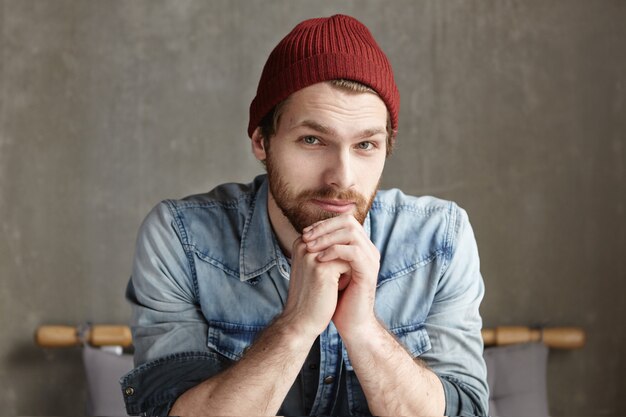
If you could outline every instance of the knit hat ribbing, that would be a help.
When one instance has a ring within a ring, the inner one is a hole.
[[[295,92],[313,84],[334,79],[346,79],[359,82],[370,87],[378,93],[389,111],[394,139],[397,131],[400,98],[389,61],[372,36],[367,27],[354,18],[343,15],[335,15],[328,18],[317,18],[306,20],[297,25],[272,51],[264,67],[255,97],[250,106],[250,117],[248,131],[250,138],[264,116],[278,104]]]

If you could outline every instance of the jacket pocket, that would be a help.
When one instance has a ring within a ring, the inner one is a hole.
[[[254,341],[259,333],[263,330],[265,326],[260,326],[237,324],[222,322],[210,321],[208,324],[208,336],[207,343],[208,347],[227,358],[235,361],[239,360]]]
[[[423,323],[395,328],[390,330],[391,332],[407,350],[412,357],[416,357],[431,349],[431,345],[429,337]]]

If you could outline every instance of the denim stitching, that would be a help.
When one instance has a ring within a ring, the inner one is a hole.
[[[456,377],[449,375],[439,375],[440,378],[446,380],[455,385],[458,385],[462,390],[470,399],[472,402],[472,407],[475,412],[478,408],[478,411],[485,411],[480,409],[480,404],[476,404],[476,401],[480,401],[475,392],[473,387]],[[484,413],[479,414],[483,415]]]
[[[195,209],[214,208],[214,207],[230,209],[239,209],[239,206],[242,200],[248,200],[254,196],[255,192],[247,192],[236,198],[222,201],[218,200],[200,201],[191,198],[198,196],[189,196],[189,200],[176,200],[177,207],[187,209]],[[201,194],[199,196],[206,196]]]
[[[377,284],[377,288],[383,284],[390,281],[398,278],[414,271],[427,265],[431,263],[445,253],[443,250],[437,250],[428,256],[422,259],[417,262],[397,271],[392,273],[387,276],[381,276]]]
[[[218,268],[224,272],[238,279],[240,278],[240,271],[236,271],[228,267],[219,261],[211,257],[207,254],[200,251],[198,247],[192,244],[185,245],[188,249],[193,250],[198,257],[203,261],[208,263]],[[260,268],[247,274],[253,276],[257,276],[268,271],[273,267],[277,265],[277,261],[274,259],[267,264]],[[258,281],[251,282],[251,280],[247,280],[248,283],[253,284]]]
[[[444,276],[450,263],[455,251],[456,239],[458,236],[459,225],[461,218],[459,215],[459,210],[455,203],[450,202],[448,206],[448,216],[445,217],[446,223],[446,229],[444,246],[445,252],[444,261],[440,276],[440,280]]]
[[[132,379],[139,375],[164,364],[173,363],[182,363],[191,360],[215,360],[220,361],[219,357],[216,353],[210,352],[179,352],[162,357],[141,365],[120,379],[119,383],[124,387],[132,383]],[[142,403],[143,408],[152,408],[156,406],[161,406],[165,402],[173,401],[176,397],[172,392],[168,393],[156,393],[144,399]],[[133,398],[129,398],[125,396],[124,399],[129,412],[134,413],[139,413],[142,408],[140,404],[135,403]]]
[[[127,381],[139,373],[141,373],[145,370],[148,370],[169,362],[184,362],[189,359],[198,359],[207,360],[212,357],[217,357],[215,353],[211,352],[179,352],[155,359],[140,365],[123,377],[122,376],[121,382]]]
[[[421,323],[404,325],[400,325],[390,329],[388,330],[397,336],[401,336],[407,333],[408,333],[425,328],[425,324],[423,322]]]
[[[213,325],[222,329],[230,333],[243,332],[258,332],[264,329],[268,324],[258,325],[253,325],[236,323],[232,323],[220,321],[208,321],[209,326]]]
[[[431,342],[425,327],[424,323],[419,323],[405,326],[397,327],[389,330],[392,334],[398,338],[406,348],[412,356],[419,356],[432,348]],[[419,345],[417,346],[404,343],[408,335],[416,335],[419,339]]]
[[[430,216],[434,213],[436,213],[447,210],[446,205],[421,207],[411,204],[395,204],[391,205],[380,201],[375,201],[371,206],[370,210],[377,210],[384,211],[391,214],[401,211],[405,211],[426,216]]]
[[[199,286],[197,280],[197,275],[195,265],[193,261],[193,256],[188,250],[189,243],[188,240],[188,234],[184,226],[181,214],[176,207],[175,203],[171,199],[166,201],[169,210],[176,223],[178,229],[181,236],[181,240],[183,244],[183,249],[185,253],[190,271],[193,284],[195,302],[199,303]]]
[[[257,276],[268,271],[272,268],[279,264],[278,263],[275,258],[272,261],[260,268],[256,270],[250,272],[246,275],[253,276]]]
[[[239,271],[232,270],[222,263],[202,252],[193,244],[189,244],[188,247],[202,260],[220,269],[224,272],[234,277],[235,278],[239,278]]]

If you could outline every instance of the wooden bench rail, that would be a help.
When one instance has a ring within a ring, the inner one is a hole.
[[[575,349],[582,348],[586,341],[586,335],[583,329],[578,327],[560,327],[532,328],[521,326],[502,326],[491,329],[483,329],[482,334],[485,346],[501,346],[515,344],[534,342],[541,342],[551,348],[558,349]]]
[[[35,342],[42,347],[64,347],[77,346],[87,343],[93,346],[100,346],[115,345],[127,347],[132,346],[132,336],[129,327],[124,325],[102,325],[80,326],[52,325],[41,325],[35,333]],[[584,331],[577,327],[557,327],[537,329],[521,326],[503,326],[490,329],[483,329],[482,334],[485,346],[499,346],[532,342],[542,342],[551,348],[564,349],[576,349],[584,346],[586,337]]]
[[[52,325],[42,325],[36,331],[35,336],[35,340],[38,345],[42,347],[68,347],[81,345],[87,343],[93,346],[119,346],[128,347],[132,345],[132,335],[129,327],[122,325],[102,325],[80,326]]]

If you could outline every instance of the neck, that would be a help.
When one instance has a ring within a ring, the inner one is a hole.
[[[278,206],[271,192],[268,189],[268,213],[271,225],[277,237],[279,245],[286,257],[291,258],[292,248],[294,241],[302,235],[296,231],[289,221],[283,214],[281,210]]]

